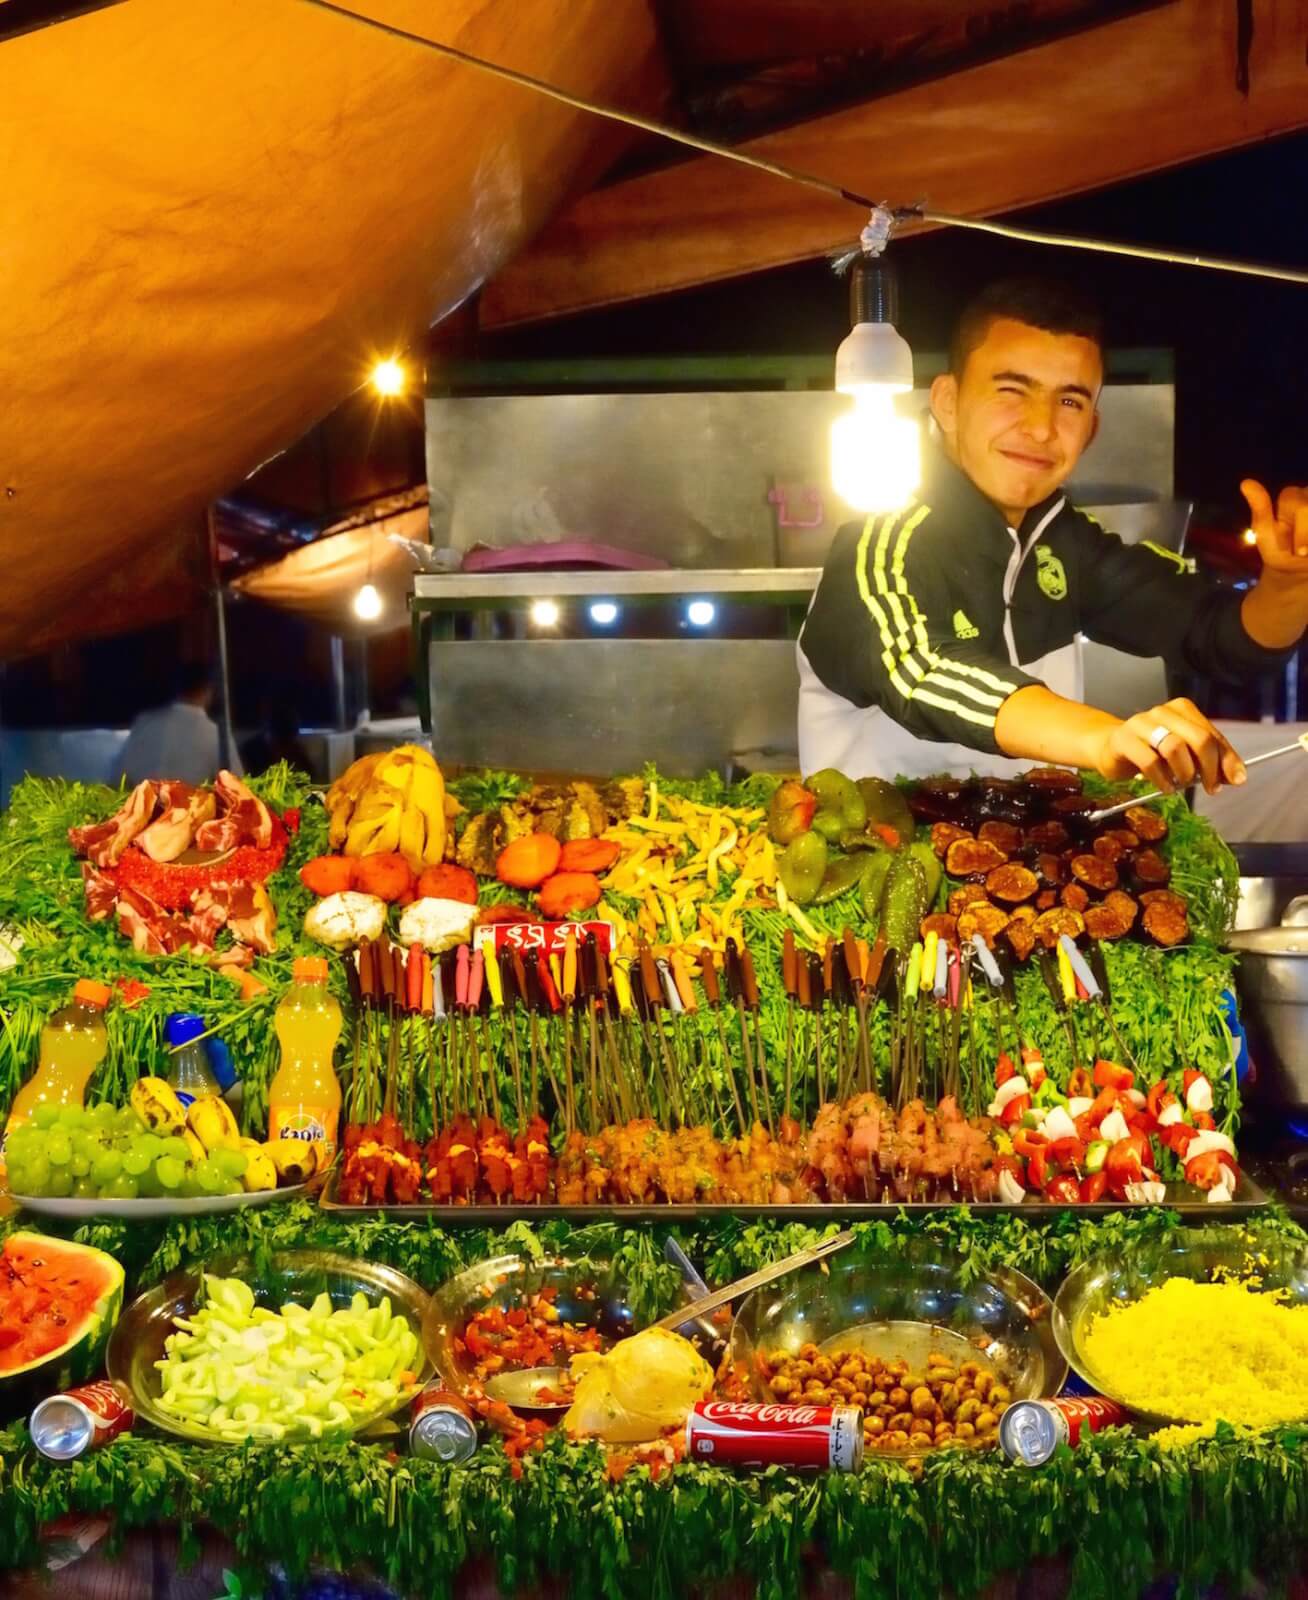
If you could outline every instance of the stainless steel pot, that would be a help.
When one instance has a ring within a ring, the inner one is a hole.
[[[1278,926],[1239,931],[1230,936],[1227,946],[1240,954],[1237,983],[1257,1076],[1248,1096],[1268,1108],[1308,1114],[1308,927],[1291,917],[1301,903],[1296,901],[1287,912],[1287,921]]]

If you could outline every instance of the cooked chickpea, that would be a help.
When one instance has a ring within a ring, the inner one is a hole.
[[[982,1371],[975,1380],[974,1386],[977,1396],[983,1399],[987,1397],[995,1381],[992,1374]]]
[[[865,1411],[868,1407],[868,1396],[863,1390],[853,1390],[849,1396],[849,1403]]]
[[[975,1422],[981,1411],[981,1402],[974,1397],[970,1397],[959,1404],[956,1414],[956,1424],[970,1424]]]
[[[1011,1390],[1008,1386],[1001,1383],[995,1383],[991,1389],[989,1397],[992,1403],[1005,1405],[1012,1400]]]
[[[795,1362],[791,1370],[794,1376],[804,1381],[813,1375],[813,1364],[807,1360],[801,1359]]]
[[[780,1369],[789,1365],[794,1359],[793,1353],[780,1348],[773,1351],[768,1359],[773,1367]]]
[[[836,1378],[830,1385],[831,1390],[846,1401],[853,1391],[852,1383],[847,1378]]]
[[[977,1363],[972,1361],[968,1361],[961,1364],[958,1370],[961,1376],[963,1376],[974,1379],[981,1373],[981,1366]]]
[[[906,1433],[914,1427],[915,1420],[911,1412],[901,1411],[892,1416],[889,1426],[892,1431],[901,1431]]]
[[[909,1436],[905,1430],[894,1430],[886,1433],[883,1437],[884,1443],[883,1447],[892,1450],[904,1449],[908,1446]]]
[[[770,1385],[772,1392],[777,1398],[781,1399],[792,1393],[796,1386],[794,1380],[785,1374],[778,1374],[771,1379]]]
[[[886,1371],[896,1378],[901,1380],[905,1378],[909,1375],[909,1368],[908,1363],[902,1360],[897,1360],[887,1364]]]
[[[904,1463],[905,1470],[914,1478],[920,1478],[923,1472],[923,1464],[920,1458],[916,1457],[912,1457],[907,1459]]]
[[[835,1368],[831,1360],[825,1357],[821,1357],[813,1363],[814,1375],[824,1382],[830,1382],[835,1375]]]
[[[945,1416],[952,1416],[956,1411],[960,1402],[956,1385],[951,1383],[943,1386],[938,1397],[940,1407]]]
[[[970,1441],[975,1437],[976,1429],[971,1422],[964,1421],[955,1424],[955,1434],[960,1441]]]
[[[995,1413],[989,1410],[982,1410],[976,1419],[976,1429],[979,1434],[991,1432],[997,1427],[998,1419]]]
[[[937,1408],[935,1399],[928,1388],[924,1386],[919,1386],[912,1391],[910,1398],[910,1408],[914,1415],[920,1417],[934,1417]]]
[[[813,1377],[806,1381],[804,1387],[804,1392],[809,1395],[814,1395],[823,1391],[824,1387],[820,1379]]]
[[[885,1430],[885,1420],[879,1416],[873,1416],[865,1419],[864,1426],[865,1432],[874,1436],[882,1434]]]
[[[901,1409],[907,1405],[909,1400],[909,1395],[907,1390],[901,1386],[896,1386],[888,1392],[888,1400],[897,1409]]]
[[[914,1433],[909,1436],[909,1447],[918,1451],[924,1451],[932,1448],[935,1441],[928,1435]]]
[[[820,1357],[820,1352],[816,1344],[810,1342],[801,1345],[799,1352],[800,1359],[814,1364]]]
[[[928,1353],[927,1360],[928,1366],[948,1366],[952,1364],[950,1357],[942,1351],[932,1351]]]

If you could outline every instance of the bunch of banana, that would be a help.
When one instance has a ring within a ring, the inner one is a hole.
[[[403,745],[393,750],[356,761],[328,790],[329,836],[332,847],[354,857],[399,850],[416,873],[443,860],[447,827],[447,811],[443,777],[432,753],[416,745]]]
[[[282,1186],[295,1186],[306,1182],[317,1173],[325,1170],[330,1163],[324,1159],[325,1146],[319,1142],[308,1143],[295,1139],[283,1139],[262,1143],[253,1139],[243,1138],[238,1143],[247,1156],[247,1166],[242,1181],[247,1192],[270,1190]]]

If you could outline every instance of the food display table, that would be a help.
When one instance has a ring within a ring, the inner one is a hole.
[[[402,751],[335,785],[325,807],[285,768],[221,795],[205,838],[244,863],[263,895],[236,889],[203,861],[181,880],[141,860],[124,872],[106,842],[131,825],[186,829],[208,802],[174,792],[125,823],[130,798],[83,786],[27,783],[0,825],[0,920],[16,960],[0,974],[0,1105],[30,1074],[46,1019],[83,976],[111,986],[106,1050],[87,1099],[115,1106],[113,1128],[50,1124],[12,1149],[36,1208],[0,1218],[0,1236],[43,1231],[105,1251],[126,1272],[125,1302],[184,1268],[316,1250],[399,1270],[427,1293],[487,1259],[604,1261],[640,1327],[676,1305],[683,1285],[663,1246],[672,1234],[709,1285],[723,1284],[852,1225],[848,1262],[938,1256],[969,1282],[1012,1268],[1050,1295],[1084,1261],[1147,1255],[1198,1223],[1223,1222],[1251,1264],[1300,1249],[1308,1236],[1245,1185],[1238,1168],[1239,1096],[1222,1009],[1233,965],[1218,943],[1233,908],[1235,864],[1218,836],[1172,801],[1113,841],[1077,820],[1098,799],[1065,774],[1034,780],[1039,793],[947,783],[904,800],[836,782],[664,785],[655,774],[608,785],[536,786],[507,774],[473,774],[453,785],[451,805]],[[878,1448],[875,1429],[857,1471],[732,1468],[681,1455],[677,1429],[647,1448],[544,1431],[520,1449],[490,1430],[470,1458],[450,1465],[410,1453],[405,1410],[374,1432],[302,1442],[194,1443],[142,1425],[65,1463],[38,1454],[21,1414],[0,1430],[0,1568],[19,1595],[81,1529],[90,1552],[58,1571],[61,1594],[192,1596],[227,1567],[229,1592],[295,1595],[380,1585],[397,1595],[796,1596],[1122,1596],[1296,1582],[1305,1568],[1308,1436],[1296,1423],[1249,1431],[1238,1415],[1180,1438],[1113,1426],[1027,1469],[991,1447]],[[341,1156],[321,1193],[290,1193],[311,1170],[262,1142],[278,1060],[275,1021],[296,961],[324,949],[343,1014]],[[218,1115],[171,1124],[162,1021],[173,1011],[200,1013],[239,1066],[243,1146]],[[60,1217],[75,1188],[59,1171],[82,1137],[128,1153],[76,1179],[113,1197]],[[240,1205],[235,1192],[285,1180],[267,1205]],[[787,850],[825,811],[823,843]],[[197,1126],[207,1131],[192,1159],[172,1143]],[[1195,1327],[1221,1366],[1222,1330]],[[937,1412],[937,1442],[966,1443]]]

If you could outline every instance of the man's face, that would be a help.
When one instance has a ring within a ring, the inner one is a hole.
[[[951,457],[990,500],[1016,522],[1026,509],[1041,502],[1067,479],[1098,428],[1097,401],[1103,378],[1102,356],[1095,342],[1077,335],[1053,334],[1012,319],[994,318],[982,342],[970,352],[961,379],[947,373],[933,381],[931,406]]]

